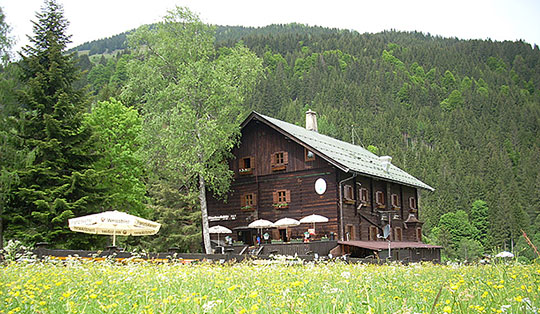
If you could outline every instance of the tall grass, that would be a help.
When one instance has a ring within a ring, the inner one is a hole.
[[[261,265],[246,263],[228,265],[202,264],[193,265],[173,264],[90,262],[69,261],[64,263],[12,263],[0,267],[0,313],[289,313],[535,313],[540,306],[540,265],[503,265],[447,266],[427,264],[382,266],[338,263],[294,265],[273,264]]]

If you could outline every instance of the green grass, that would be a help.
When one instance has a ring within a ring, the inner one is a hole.
[[[540,265],[445,266],[426,264],[405,266],[391,265],[384,266],[337,263],[296,265],[243,263],[228,265],[199,264],[195,265],[138,263],[120,264],[109,262],[87,262],[70,261],[63,263],[16,263],[0,266],[0,313],[248,313],[430,313],[433,306],[433,313],[533,313],[540,305]]]

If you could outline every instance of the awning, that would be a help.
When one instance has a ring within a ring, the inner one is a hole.
[[[388,249],[388,241],[338,241],[338,245],[344,245],[373,250],[379,251],[383,250]],[[404,249],[408,248],[419,249],[441,249],[443,246],[431,245],[420,242],[407,242],[397,241],[395,242],[390,242],[390,249]]]

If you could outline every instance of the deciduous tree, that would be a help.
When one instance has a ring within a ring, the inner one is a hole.
[[[169,178],[183,180],[187,177],[198,191],[201,210],[203,238],[206,252],[211,253],[206,198],[206,190],[209,189],[219,196],[228,191],[232,174],[225,160],[233,146],[237,143],[239,132],[239,124],[243,110],[240,105],[254,85],[257,77],[261,70],[261,60],[241,44],[233,48],[221,49],[218,53],[214,47],[214,31],[211,27],[202,23],[198,17],[187,9],[177,7],[166,16],[164,21],[151,28],[147,26],[140,28],[130,39],[130,45],[135,50],[134,57],[128,64],[128,74],[130,78],[124,93],[127,98],[142,106],[144,125],[148,156],[155,170]]]
[[[99,188],[105,192],[105,198],[101,205],[104,209],[124,211],[135,215],[146,216],[145,197],[146,189],[144,179],[144,165],[142,156],[140,152],[141,144],[142,119],[135,109],[127,107],[114,98],[109,100],[97,103],[90,113],[85,116],[86,126],[92,129],[93,133],[96,137],[97,147],[100,157],[94,164],[93,168],[102,174],[98,180]]]

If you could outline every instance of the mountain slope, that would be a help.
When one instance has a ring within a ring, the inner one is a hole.
[[[510,246],[510,240],[519,238],[521,228],[540,235],[540,231],[531,224],[540,217],[540,91],[540,51],[524,42],[498,42],[436,37],[420,33],[388,31],[376,34],[360,34],[356,32],[292,24],[288,25],[272,25],[264,28],[216,27],[216,46],[221,47],[231,46],[241,41],[264,59],[265,74],[259,81],[256,91],[246,103],[247,108],[293,123],[303,124],[304,112],[308,107],[319,113],[320,132],[365,146],[374,145],[380,155],[392,155],[394,163],[435,188],[435,193],[422,193],[422,220],[426,221],[425,230],[430,230],[439,224],[439,218],[446,213],[462,209],[469,213],[473,202],[478,199],[486,201],[489,208],[489,239],[491,246]],[[122,63],[129,59],[128,54],[102,63],[105,75],[91,75],[98,65],[89,71],[89,80],[99,97],[107,97],[121,90]],[[109,51],[119,46],[103,42]]]

